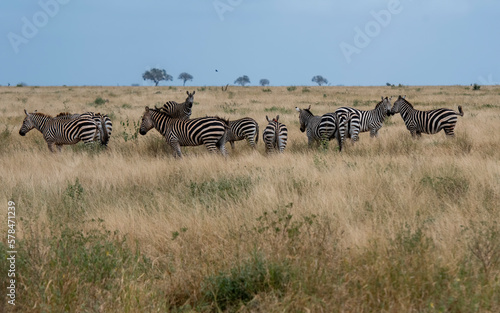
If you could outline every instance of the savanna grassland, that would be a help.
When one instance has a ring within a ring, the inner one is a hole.
[[[225,93],[218,87],[0,87],[0,199],[4,209],[0,213],[2,294],[7,294],[7,209],[9,200],[16,202],[16,307],[3,302],[0,311],[29,312],[490,312],[500,311],[500,86],[483,86],[479,91],[466,86],[422,87],[230,87]],[[187,90],[196,90],[192,117],[214,115],[234,119],[249,115],[260,123],[260,136],[267,123],[264,116],[280,115],[280,120],[288,126],[289,140],[285,154],[266,156],[261,137],[256,152],[240,141],[227,158],[209,154],[204,147],[183,147],[184,159],[174,159],[171,150],[155,129],[142,137],[136,130],[145,106],[161,106],[166,100],[184,101]],[[444,107],[456,110],[461,104],[466,115],[458,118],[455,139],[446,138],[443,132],[412,139],[399,114],[387,119],[376,140],[363,132],[358,143],[348,144],[341,154],[334,141],[325,147],[308,149],[305,133],[300,133],[296,105],[322,115],[344,105],[369,110],[383,97],[402,94],[419,110]],[[40,133],[34,129],[23,138],[18,134],[24,115],[23,109],[47,113],[96,111],[110,114],[114,127],[108,149],[84,145],[64,146],[62,153],[50,153]]]

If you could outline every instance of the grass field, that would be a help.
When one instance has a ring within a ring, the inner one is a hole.
[[[0,232],[4,238],[0,246],[2,291],[7,294],[8,280],[8,201],[15,201],[16,260],[15,267],[16,307],[2,301],[0,312],[351,312],[500,312],[500,86],[484,86],[478,91],[466,86],[426,87],[231,87],[225,92],[216,87],[0,87],[0,200],[4,208],[0,217]],[[261,133],[267,123],[264,117],[278,115],[289,131],[288,146],[283,155],[266,156],[261,137],[256,152],[240,141],[227,159],[208,153],[204,147],[183,147],[184,159],[174,159],[163,138],[154,129],[145,136],[138,135],[137,127],[145,106],[160,106],[167,100],[184,101],[187,90],[196,90],[192,117],[215,115],[232,119],[249,116],[259,121]],[[443,132],[412,139],[399,114],[387,119],[376,140],[363,133],[355,146],[349,143],[341,154],[333,140],[326,148],[308,149],[306,135],[300,132],[296,107],[309,107],[316,114],[331,112],[343,105],[369,110],[383,97],[403,95],[419,110],[463,107],[465,115],[458,119],[455,139],[446,138]],[[23,109],[56,115],[60,111],[108,113],[115,127],[107,150],[85,145],[64,146],[61,153],[51,154],[40,133],[34,129],[23,138],[18,134],[24,115]]]

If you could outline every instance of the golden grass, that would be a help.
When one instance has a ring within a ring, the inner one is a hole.
[[[499,291],[500,261],[485,269],[480,259],[471,253],[474,242],[500,244],[494,234],[500,205],[500,87],[483,86],[479,92],[463,86],[431,87],[298,87],[293,92],[284,87],[271,87],[269,93],[258,87],[231,87],[224,93],[220,87],[169,88],[164,87],[0,87],[2,103],[0,122],[0,197],[6,208],[8,199],[16,202],[18,240],[34,250],[25,267],[19,264],[18,304],[26,311],[60,310],[113,312],[167,310],[190,311],[236,310],[247,311],[308,311],[385,312],[457,310],[457,306],[498,313],[499,297],[481,289]],[[403,95],[420,110],[462,105],[466,116],[458,120],[455,139],[446,139],[444,133],[425,135],[419,140],[412,139],[399,114],[390,118],[374,140],[363,132],[359,142],[339,153],[333,140],[326,151],[307,148],[306,137],[299,129],[297,107],[310,107],[315,114],[331,113],[339,106],[355,106],[361,109],[372,109],[382,96],[394,96]],[[166,100],[184,101],[186,90],[197,90],[192,117],[215,115],[232,119],[250,116],[260,124],[259,146],[255,152],[243,142],[238,142],[228,158],[209,154],[204,147],[185,147],[183,160],[174,159],[169,147],[155,130],[133,139],[133,122],[138,122],[146,106],[162,105]],[[126,237],[126,247],[148,259],[150,268],[137,277],[125,273],[136,266],[123,265],[121,279],[111,279],[111,287],[89,287],[90,294],[78,292],[82,277],[56,276],[68,268],[50,263],[51,238],[62,238],[63,229],[68,228],[88,233],[98,226],[117,234],[102,237],[116,243]],[[18,135],[25,109],[54,115],[62,111],[78,112],[93,111],[111,114],[114,128],[107,151],[87,149],[80,145],[63,147],[62,153],[50,154],[40,134],[34,129],[24,137]],[[256,253],[290,271],[282,290],[265,289],[252,296],[254,300],[224,305],[207,297],[206,279],[240,267]],[[266,124],[265,117],[278,115],[289,131],[288,147],[283,155],[265,156],[261,135]],[[0,229],[7,234],[7,213],[0,215]],[[99,107],[93,103],[98,96],[110,100]],[[45,287],[43,292],[28,284],[35,282]],[[72,287],[80,299],[68,297]],[[29,266],[38,266],[36,272],[28,272]],[[442,288],[433,293],[432,284]]]

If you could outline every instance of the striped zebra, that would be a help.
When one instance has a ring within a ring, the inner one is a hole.
[[[339,151],[342,151],[342,145],[344,140],[346,120],[351,114],[342,115],[342,121],[340,121],[336,113],[327,113],[321,116],[316,116],[310,111],[311,105],[306,109],[295,108],[299,113],[300,132],[306,132],[308,140],[308,146],[312,148],[313,142],[318,144],[325,139],[329,141],[336,137],[339,147]],[[339,126],[339,120],[341,123]]]
[[[96,135],[99,131],[97,124],[89,114],[75,115],[68,114],[57,117],[53,117],[42,113],[29,113],[24,109],[26,116],[19,132],[20,136],[25,136],[27,132],[35,128],[41,132],[51,152],[55,152],[54,147],[55,144],[59,151],[61,151],[62,145],[77,144],[80,140],[86,143],[91,143]]]
[[[345,137],[350,138],[353,143],[359,140],[360,126],[360,116],[358,110],[348,107],[342,107],[337,109],[334,113],[336,113],[339,120],[340,130],[339,128],[340,136],[343,143]]]
[[[227,133],[227,140],[231,145],[232,149],[234,149],[234,142],[246,139],[249,145],[253,148],[255,148],[258,141],[259,131],[259,127],[257,122],[253,119],[249,117],[245,117],[237,120],[229,121],[229,129]]]
[[[195,91],[191,92],[193,93],[186,92],[188,96],[184,103],[178,103],[174,101],[170,101],[166,102],[160,110],[167,115],[172,118],[189,119],[192,113],[192,108],[194,101],[194,97]]]
[[[267,154],[271,153],[276,150],[280,153],[283,153],[287,143],[287,133],[288,133],[286,125],[279,122],[279,115],[278,115],[270,121],[266,114],[266,118],[269,124],[267,126],[264,130],[263,135],[263,140],[265,144]]]
[[[225,148],[227,129],[228,131],[228,122],[218,117],[205,117],[187,120],[181,119],[175,119],[158,109],[151,109],[146,106],[142,117],[142,121],[140,127],[140,134],[145,135],[150,129],[154,128],[164,136],[167,142],[174,149],[174,156],[178,157],[182,157],[180,146],[193,146],[204,145],[211,152],[217,152],[218,148],[224,157],[228,154]]]
[[[418,136],[420,137],[422,133],[431,134],[435,134],[444,129],[446,136],[454,137],[454,129],[458,120],[457,116],[463,116],[464,114],[461,106],[458,106],[458,113],[453,110],[443,108],[427,111],[422,111],[414,109],[412,105],[403,97],[399,96],[392,107],[391,112],[393,114],[401,113],[400,114],[407,128],[413,137]]]
[[[371,137],[378,137],[378,132],[382,126],[385,120],[386,116],[391,115],[391,105],[390,101],[392,97],[391,98],[385,97],[381,97],[381,101],[377,104],[373,110],[366,111],[348,107],[339,108],[338,110],[345,111],[349,111],[355,113],[359,116],[359,126],[356,126],[356,120],[353,121],[351,126],[358,127],[358,132],[354,129],[350,129],[351,139],[353,134],[356,136],[354,141],[357,141],[359,137],[359,133],[365,132],[369,131]]]
[[[95,122],[99,130],[94,137],[94,142],[99,142],[103,145],[107,147],[112,130],[112,122],[110,118],[105,114],[91,112],[83,113],[92,118]],[[83,114],[74,114],[67,112],[63,112],[56,115],[56,117],[75,118],[80,116]]]

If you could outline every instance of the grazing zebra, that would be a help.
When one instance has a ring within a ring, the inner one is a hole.
[[[413,137],[417,136],[421,137],[421,133],[432,134],[437,133],[443,129],[447,136],[454,137],[454,129],[458,120],[456,116],[463,116],[464,114],[461,106],[458,106],[458,113],[453,110],[443,108],[427,111],[422,111],[414,109],[412,105],[403,97],[399,96],[392,107],[391,112],[393,114],[399,113],[404,121],[407,128]]]
[[[247,117],[237,120],[229,121],[229,129],[227,133],[227,140],[231,145],[232,149],[234,149],[234,141],[238,141],[246,139],[249,145],[253,148],[255,148],[258,141],[259,131],[259,127],[257,122],[253,119],[249,117]]]
[[[81,140],[85,143],[91,143],[99,130],[95,120],[87,114],[77,115],[66,114],[58,117],[54,117],[41,113],[29,113],[25,110],[26,117],[24,118],[22,126],[19,132],[20,136],[25,136],[31,129],[35,128],[41,132],[51,152],[55,152],[53,147],[55,144],[59,151],[61,151],[61,145],[75,144]]]
[[[279,122],[279,115],[278,115],[270,121],[267,115],[266,118],[269,124],[268,124],[263,133],[263,140],[266,146],[266,152],[269,154],[276,150],[280,153],[283,153],[287,143],[287,126]]]
[[[345,133],[345,119],[341,125],[339,125],[339,120],[336,113],[327,113],[321,116],[316,116],[310,111],[311,105],[306,109],[295,108],[299,113],[300,132],[306,132],[308,139],[308,144],[310,148],[314,142],[319,143],[323,140],[327,140],[329,141],[336,137],[339,146],[339,150],[341,151]],[[343,120],[351,115],[342,115]]]
[[[188,96],[184,103],[178,103],[174,101],[170,101],[166,102],[160,110],[167,115],[172,118],[189,119],[192,113],[192,108],[194,100],[195,90],[190,94],[188,90],[186,92]]]
[[[225,157],[227,154],[225,147],[228,122],[218,117],[206,117],[186,120],[182,119],[175,119],[158,109],[151,109],[146,106],[140,127],[140,134],[145,135],[150,129],[154,128],[164,136],[167,142],[174,149],[174,156],[178,157],[182,157],[180,146],[192,146],[205,145],[210,152],[217,152],[217,147]]]

